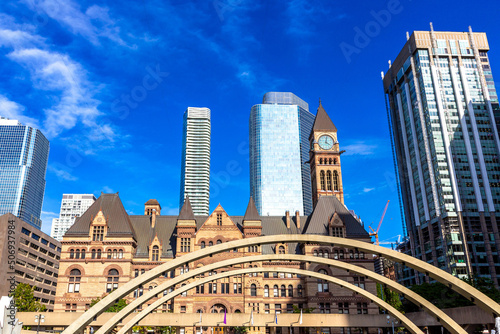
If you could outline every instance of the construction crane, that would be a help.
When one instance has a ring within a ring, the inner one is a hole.
[[[372,232],[369,233],[370,236],[375,236],[376,245],[379,245],[379,240],[378,233],[385,215],[389,204],[390,200],[388,200],[384,210],[382,216],[380,220],[376,232],[370,225],[369,228]]]

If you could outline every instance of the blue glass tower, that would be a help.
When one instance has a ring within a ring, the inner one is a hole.
[[[40,218],[45,188],[45,177],[47,166],[49,150],[49,142],[40,131],[29,126],[25,126],[14,120],[0,119],[0,215],[10,212],[36,228],[41,229],[41,222]]]
[[[285,211],[298,212],[307,215],[312,212],[312,193],[309,167],[306,163],[309,159],[309,137],[314,121],[314,115],[310,113],[308,104],[292,93],[286,92],[269,92],[264,95],[263,103],[253,106],[251,110],[250,121],[250,179],[251,195],[254,199],[259,215],[283,215]]]

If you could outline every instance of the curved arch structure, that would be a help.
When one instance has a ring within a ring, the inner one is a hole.
[[[118,322],[140,306],[164,291],[174,286],[199,275],[218,269],[244,263],[255,262],[262,262],[283,260],[316,263],[350,271],[369,278],[379,283],[386,285],[395,291],[403,295],[409,300],[422,308],[437,320],[453,334],[466,334],[466,331],[445,313],[419,295],[407,288],[385,277],[367,269],[351,264],[336,260],[318,257],[289,254],[281,254],[277,255],[261,255],[244,257],[217,262],[195,269],[168,281],[162,284],[133,301],[104,324],[95,334],[103,334],[108,332],[114,328]],[[370,300],[378,299],[378,297],[371,295]],[[167,301],[162,297],[163,302],[158,304],[159,305]],[[350,283],[343,281],[345,286]],[[309,270],[307,276],[312,276]],[[204,284],[200,280],[198,284]],[[262,268],[259,272],[263,272]]]
[[[291,242],[298,243],[304,243],[325,244],[361,250],[367,253],[376,254],[405,265],[417,271],[421,272],[446,285],[455,291],[469,299],[484,310],[496,317],[500,312],[500,305],[473,287],[448,273],[425,262],[404,254],[365,242],[343,238],[317,235],[274,235],[237,240],[202,249],[179,257],[156,267],[144,274],[128,282],[108,295],[86,312],[65,330],[63,334],[78,333],[91,322],[94,317],[102,313],[116,301],[130,293],[140,285],[151,281],[165,272],[199,259],[226,251],[255,245],[285,243]]]
[[[384,301],[378,298],[372,298],[375,296],[367,291],[343,280],[327,275],[300,269],[287,269],[279,268],[248,268],[231,271],[226,272],[200,279],[175,290],[159,299],[138,314],[121,328],[117,334],[124,334],[143,318],[167,301],[184,292],[196,287],[198,285],[203,284],[226,277],[250,273],[269,272],[282,272],[299,274],[314,277],[328,281],[357,293],[371,300],[379,306],[387,310],[390,314],[399,319],[404,326],[413,334],[424,334],[421,330],[403,314]]]

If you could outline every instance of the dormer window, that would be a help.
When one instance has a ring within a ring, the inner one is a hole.
[[[152,261],[159,261],[159,247],[155,245],[154,247],[153,245],[152,256]]]
[[[95,241],[103,241],[104,231],[104,226],[94,226],[93,229],[93,236],[92,240]]]

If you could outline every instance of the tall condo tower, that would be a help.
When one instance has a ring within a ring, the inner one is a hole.
[[[306,163],[309,159],[309,140],[315,116],[309,112],[309,105],[291,92],[269,92],[264,95],[262,104],[254,105],[251,110],[249,125],[250,131],[250,182],[251,194],[260,215],[282,215],[285,211],[296,212],[306,215],[311,214],[313,207],[311,185],[310,167]]]
[[[181,181],[179,210],[183,207],[185,196],[189,196],[193,211],[195,215],[209,215],[210,177],[210,157],[211,135],[211,120],[210,109],[206,108],[200,108],[188,107],[184,114],[182,152]]]
[[[459,277],[470,275],[490,278],[498,285],[500,240],[496,214],[500,209],[500,144],[496,119],[499,115],[499,106],[488,56],[489,46],[485,33],[461,32],[434,32],[431,24],[431,31],[414,31],[410,37],[407,33],[407,42],[383,78],[383,83],[388,105],[388,115],[405,220],[410,242],[409,253]],[[414,276],[409,269],[403,281],[409,284],[421,282],[423,277]]]
[[[54,218],[52,221],[51,232],[50,236],[58,241],[62,241],[63,236],[68,229],[72,226],[76,219],[82,215],[96,200],[95,196],[92,194],[63,194],[61,205],[59,218]]]
[[[45,189],[45,179],[49,150],[49,142],[40,131],[29,126],[22,125],[19,121],[0,118],[0,215],[11,213],[40,230],[42,224],[40,219]]]

